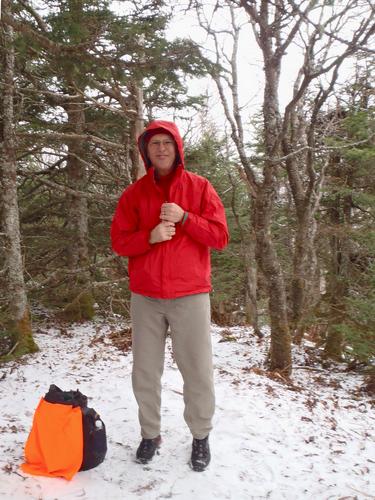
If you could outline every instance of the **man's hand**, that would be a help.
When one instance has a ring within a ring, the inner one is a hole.
[[[161,220],[170,222],[177,223],[181,221],[184,215],[184,210],[178,205],[174,203],[164,203],[161,208],[161,212],[160,216]]]
[[[175,223],[167,221],[162,221],[151,231],[149,241],[150,244],[154,244],[160,242],[171,240],[174,235],[176,231],[175,228]]]

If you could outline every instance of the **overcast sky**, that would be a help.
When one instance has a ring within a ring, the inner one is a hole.
[[[263,97],[264,80],[262,55],[253,35],[251,27],[244,9],[237,9],[238,19],[242,26],[239,43],[238,64],[239,100],[243,109],[242,113],[245,124],[261,108]],[[170,40],[177,38],[190,38],[195,42],[201,45],[207,52],[213,54],[214,48],[212,41],[208,39],[206,33],[200,26],[194,9],[184,10],[188,4],[187,0],[180,0],[173,3],[175,14],[167,31],[167,36]],[[281,108],[284,108],[291,98],[293,89],[293,84],[299,69],[303,62],[301,50],[294,42],[289,47],[287,52],[283,59],[282,64],[279,99]],[[222,107],[212,78],[208,77],[203,79],[189,79],[189,93],[194,95],[208,93],[210,97],[208,118],[223,128],[226,123]],[[215,13],[213,27],[227,30],[230,25],[230,16],[229,9],[220,9]],[[345,62],[340,71],[340,79],[342,83],[352,74],[353,60]],[[229,35],[221,35],[222,42],[230,55],[231,43]],[[119,12],[123,11],[127,3],[119,0],[112,3]],[[349,36],[350,22],[345,28],[341,28],[340,36]],[[173,115],[163,111],[158,118],[173,119]],[[331,8],[341,8],[339,7],[325,7],[324,13],[329,16],[332,12]],[[353,14],[352,23],[357,23],[360,16]],[[207,7],[206,12],[208,18],[213,7]],[[178,125],[183,129],[185,125],[183,119]],[[313,14],[318,22],[319,12]],[[333,48],[336,52],[342,50],[341,47]],[[212,6],[217,2],[211,1]],[[347,33],[342,32],[347,29]]]
[[[247,16],[243,9],[237,9],[238,19],[242,26],[239,43],[238,64],[238,75],[240,104],[244,107],[243,117],[245,121],[252,115],[261,108],[263,97],[264,80],[262,55],[256,42]],[[172,39],[176,37],[183,37],[190,38],[195,42],[201,44],[209,52],[214,50],[213,44],[207,37],[203,29],[199,27],[198,19],[194,11],[186,12],[175,6],[175,16],[170,25],[167,35]],[[293,85],[299,69],[303,62],[301,49],[295,43],[290,45],[286,54],[283,59],[282,64],[279,99],[281,108],[285,107],[292,97]],[[209,78],[192,81],[190,85],[191,92],[203,92],[207,89],[212,97],[210,104],[210,114],[214,120],[224,124],[225,120],[214,82]],[[216,28],[227,29],[230,25],[230,15],[228,9],[220,9],[215,15],[213,24]],[[339,80],[344,83],[352,73],[353,60],[348,61],[341,67]],[[226,35],[221,35],[221,40],[226,40],[225,48],[230,56],[231,44],[230,37]],[[350,26],[346,25],[347,33],[340,32],[340,36],[350,37]],[[332,47],[332,52],[336,55],[341,51],[342,47]],[[353,22],[358,23],[358,17],[353,16]],[[327,8],[326,15],[331,15],[331,9]],[[318,11],[314,15],[317,21]]]

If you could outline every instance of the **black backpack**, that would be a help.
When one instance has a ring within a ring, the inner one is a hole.
[[[82,464],[79,470],[88,470],[97,466],[102,463],[106,455],[107,449],[106,431],[105,426],[99,415],[94,409],[87,407],[87,397],[78,390],[74,391],[63,391],[55,385],[50,385],[49,389],[44,398],[46,402],[53,403],[71,405],[74,407],[80,407],[82,413],[83,435],[83,459]]]

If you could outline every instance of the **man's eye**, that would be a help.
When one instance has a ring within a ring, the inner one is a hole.
[[[150,145],[154,147],[158,147],[162,145],[165,146],[170,146],[174,144],[174,142],[172,141],[166,141],[162,142],[160,141],[156,141],[154,142],[150,142]]]

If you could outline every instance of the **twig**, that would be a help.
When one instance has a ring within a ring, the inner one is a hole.
[[[293,370],[298,369],[303,369],[312,371],[325,372],[328,370],[306,366],[293,366]]]
[[[9,356],[13,353],[19,344],[20,343],[19,341],[17,342],[16,343],[6,355]]]
[[[14,470],[11,472],[17,475],[23,479],[25,482],[26,478],[26,477],[23,476],[16,471]]]
[[[362,495],[368,498],[375,500],[375,496],[364,492],[356,489],[350,486],[349,487],[351,490],[361,494]]]

